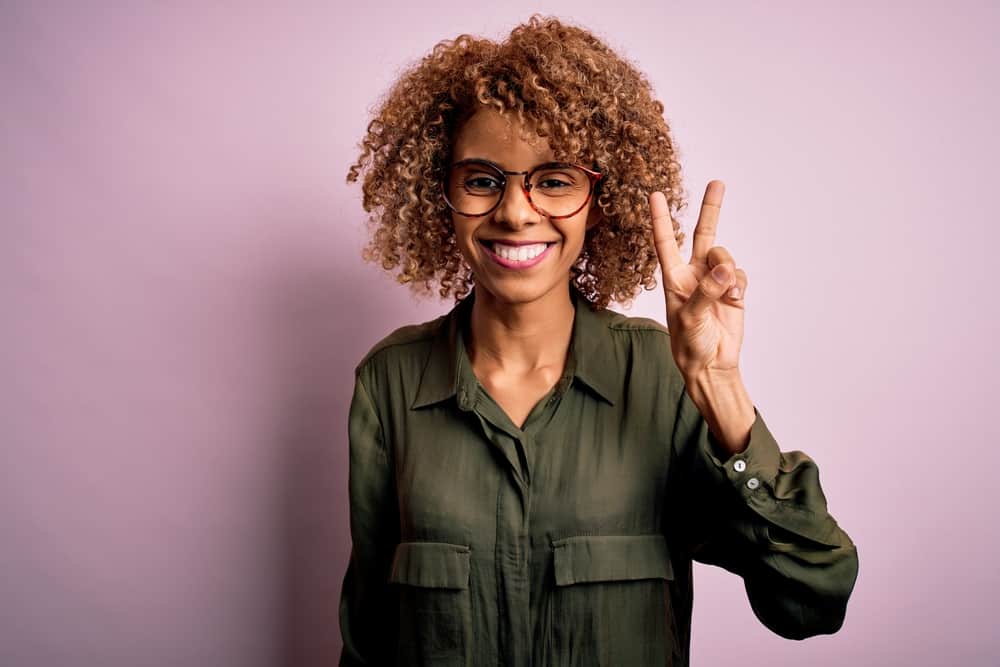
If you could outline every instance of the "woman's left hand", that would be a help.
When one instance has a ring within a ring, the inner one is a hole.
[[[677,244],[666,198],[662,192],[653,192],[649,198],[655,245],[662,271],[667,321],[674,360],[685,379],[689,381],[703,377],[739,376],[739,356],[744,330],[744,296],[747,285],[747,274],[737,267],[732,255],[723,246],[713,246],[725,186],[722,181],[712,180],[707,186],[694,234],[693,248],[690,262],[684,263]]]

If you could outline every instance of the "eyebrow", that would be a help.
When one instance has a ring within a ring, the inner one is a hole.
[[[518,174],[526,174],[535,169],[542,166],[559,164],[560,165],[570,165],[570,162],[551,159],[539,162],[533,165],[524,171],[518,171],[508,170],[502,165],[494,161],[487,158],[475,156],[471,156],[457,160],[452,162],[452,165],[472,161],[478,161],[487,163],[496,167],[505,173]]]

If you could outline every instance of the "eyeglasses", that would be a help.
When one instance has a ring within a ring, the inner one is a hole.
[[[550,162],[538,166],[529,171],[506,171],[496,164],[485,159],[473,158],[459,161],[451,165],[442,186],[443,198],[450,208],[458,214],[471,217],[485,216],[497,208],[502,201],[508,182],[507,176],[524,175],[522,189],[529,203],[535,211],[552,219],[568,218],[582,210],[590,200],[596,183],[603,177],[601,173],[575,164],[560,162]]]

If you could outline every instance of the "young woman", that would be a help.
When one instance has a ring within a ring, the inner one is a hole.
[[[725,247],[714,245],[724,187],[718,180],[707,185],[688,263],[679,254],[684,237],[671,216],[684,206],[680,169],[662,106],[641,74],[588,31],[535,16],[500,43],[464,35],[442,43],[394,85],[370,124],[349,181],[361,178],[373,233],[365,255],[416,288],[457,299],[450,312],[426,323],[401,327],[376,344],[358,365],[349,426],[352,553],[341,596],[342,665],[687,665],[692,603],[692,560],[719,565],[743,578],[751,606],[762,623],[783,637],[798,638],[839,630],[858,571],[856,546],[828,512],[814,461],[800,451],[781,452],[741,381],[739,362],[747,276]],[[609,301],[630,302],[641,288],[653,289],[657,266],[662,272],[667,326],[608,310]]]

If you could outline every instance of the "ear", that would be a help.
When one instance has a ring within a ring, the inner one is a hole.
[[[589,211],[586,224],[586,230],[588,231],[603,220],[603,214],[600,207],[594,202],[593,202]]]

